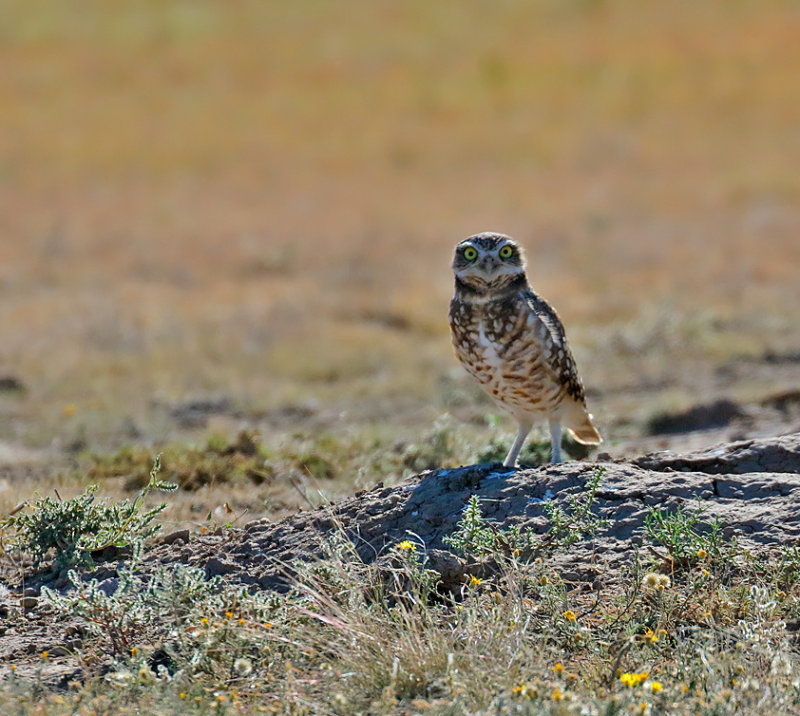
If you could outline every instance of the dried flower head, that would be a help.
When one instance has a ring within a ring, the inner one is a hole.
[[[247,658],[240,657],[234,661],[233,667],[238,676],[244,677],[248,676],[253,670],[252,664]]]
[[[658,588],[660,575],[654,572],[650,572],[645,575],[643,579],[643,587],[647,589],[654,589]]]

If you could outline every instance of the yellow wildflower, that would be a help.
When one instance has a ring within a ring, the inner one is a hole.
[[[648,628],[645,633],[643,639],[647,643],[653,645],[657,642],[659,638],[657,634],[653,632],[653,629]]]
[[[516,696],[516,697],[532,699],[535,698],[536,694],[535,690],[530,688],[526,684],[522,683],[512,689],[512,695]]]
[[[563,698],[563,694],[560,689],[556,688],[552,694],[552,700],[557,701],[561,701]]]
[[[47,659],[49,655],[49,652],[46,650],[42,652],[42,659]]]
[[[205,625],[208,624],[208,618],[204,617],[203,616],[200,620],[201,623]]]
[[[414,543],[408,540],[404,540],[396,545],[396,549],[403,551],[416,551],[417,547]]]
[[[225,618],[228,619],[232,618],[233,616],[232,612],[228,611],[225,614]]]
[[[241,617],[238,621],[239,626],[244,626],[245,624],[245,620],[242,618]]]
[[[576,616],[574,612],[570,610],[568,610],[563,613],[563,617],[568,621],[573,622],[575,622],[577,617]]]
[[[482,579],[474,576],[475,575],[470,575],[470,586],[479,586],[482,581]]]
[[[707,552],[703,549],[699,549],[696,553],[696,557],[700,559],[705,559],[707,555]]]
[[[564,668],[562,664],[560,663],[556,663],[552,668],[552,670],[556,672],[557,674],[561,674]]]
[[[73,402],[64,406],[63,411],[64,416],[69,417],[73,416],[77,412],[78,408]]]
[[[131,656],[134,657],[138,654],[138,650],[139,651],[137,647],[132,647],[130,651],[131,651]]]
[[[663,687],[661,683],[657,681],[653,681],[650,685],[651,690],[653,694],[657,694],[661,691]]]
[[[625,672],[620,675],[619,679],[625,686],[633,687],[646,680],[648,676],[648,672],[641,672],[637,673]]]

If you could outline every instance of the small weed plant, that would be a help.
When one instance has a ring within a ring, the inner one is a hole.
[[[152,536],[162,528],[155,518],[166,508],[166,503],[145,509],[145,499],[153,490],[168,491],[176,489],[176,485],[159,480],[160,459],[156,458],[149,475],[149,481],[131,501],[127,499],[117,504],[95,499],[97,486],[90,486],[82,494],[67,500],[41,497],[25,511],[6,519],[3,526],[12,529],[16,535],[11,547],[31,556],[36,567],[53,558],[55,571],[80,565],[89,566],[93,564],[92,553],[110,546],[123,547]]]
[[[521,528],[517,525],[503,528],[488,522],[482,515],[478,496],[472,495],[469,499],[454,533],[444,539],[445,543],[457,552],[474,557],[486,557],[492,555],[526,555],[539,554],[548,550],[563,550],[583,539],[594,536],[608,524],[608,520],[598,517],[592,510],[596,497],[596,492],[605,472],[602,468],[595,471],[580,494],[568,496],[568,508],[564,508],[549,500],[542,501],[542,507],[550,522],[548,530],[544,535],[538,535],[531,530]]]
[[[482,515],[478,495],[471,495],[463,511],[462,517],[452,535],[444,538],[445,543],[457,552],[472,557],[480,558],[533,550],[540,544],[540,538],[530,530],[524,530],[515,525],[505,528],[501,528],[487,521]]]
[[[560,549],[565,549],[577,542],[587,537],[592,537],[609,524],[608,520],[600,518],[591,511],[596,499],[596,493],[605,471],[602,467],[594,472],[592,476],[586,483],[583,491],[577,495],[569,495],[568,500],[569,509],[565,509],[550,500],[543,502],[543,508],[549,519],[550,525],[547,542]]]
[[[718,558],[722,555],[724,543],[722,537],[723,523],[717,517],[704,526],[703,517],[704,510],[702,506],[694,510],[685,511],[679,506],[673,511],[648,506],[648,513],[645,518],[645,530],[648,537],[656,544],[666,549],[672,559],[684,563],[698,561],[698,555],[707,555],[713,558]]]
[[[180,565],[158,568],[149,576],[137,575],[141,546],[140,542],[135,548],[131,559],[110,585],[93,579],[86,581],[75,571],[68,573],[74,589],[64,594],[43,587],[42,596],[63,618],[76,620],[93,647],[82,659],[87,665],[113,662],[115,669],[107,678],[119,684],[129,683],[142,668],[149,668],[146,681],[200,678],[203,674],[234,673],[236,660],[259,650],[271,625],[268,618],[273,612],[265,595],[251,596],[244,587],[227,587],[218,576],[207,579],[202,569]]]

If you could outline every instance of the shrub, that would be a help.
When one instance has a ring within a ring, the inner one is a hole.
[[[82,494],[68,500],[41,497],[25,511],[6,519],[3,524],[13,529],[16,535],[11,547],[30,554],[37,568],[54,554],[54,568],[58,570],[80,565],[93,566],[92,553],[110,546],[122,547],[150,537],[162,528],[154,519],[166,508],[166,503],[148,509],[144,508],[144,499],[153,490],[170,491],[176,489],[176,485],[158,480],[161,457],[157,457],[149,475],[149,481],[132,501],[127,499],[117,504],[95,499],[96,485],[89,486]]]

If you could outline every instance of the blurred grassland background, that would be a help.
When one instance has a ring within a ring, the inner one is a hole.
[[[446,315],[451,289],[450,256],[454,243],[474,231],[493,229],[513,234],[527,249],[531,282],[560,310],[596,413],[612,447],[628,425],[665,406],[682,407],[723,394],[746,402],[796,385],[797,364],[775,371],[757,368],[760,357],[800,350],[800,7],[796,2],[718,1],[556,0],[442,3],[381,1],[309,2],[135,0],[60,2],[5,0],[0,10],[0,373],[18,378],[26,390],[0,393],[0,440],[7,463],[31,456],[54,461],[81,453],[257,428],[266,444],[350,434],[350,452],[367,434],[416,441],[447,411],[456,430],[485,441],[485,415],[497,411],[481,399],[452,358]],[[211,402],[209,420],[180,422],[180,406]],[[756,366],[722,382],[719,368],[740,358]]]

